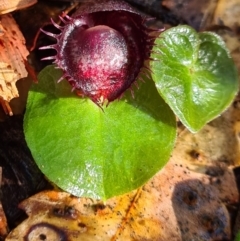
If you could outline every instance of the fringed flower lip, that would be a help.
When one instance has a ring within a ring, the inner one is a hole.
[[[136,80],[142,68],[144,68],[144,61],[149,59],[150,52],[153,45],[154,39],[150,34],[154,30],[147,28],[145,24],[146,18],[124,1],[114,0],[89,0],[80,6],[80,8],[70,17],[67,15],[63,17],[59,17],[64,25],[61,26],[52,21],[53,25],[60,30],[60,34],[55,34],[41,30],[46,34],[56,39],[56,44],[43,47],[39,49],[56,49],[57,55],[44,58],[46,60],[54,60],[54,64],[58,67],[63,70],[63,76],[59,81],[66,78],[73,88],[79,91],[85,96],[89,97],[93,102],[100,106],[104,104],[113,101],[121,96]]]

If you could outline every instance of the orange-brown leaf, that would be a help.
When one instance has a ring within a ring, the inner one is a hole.
[[[74,197],[67,193],[55,191],[47,191],[37,194],[21,203],[20,207],[25,210],[29,217],[24,222],[11,232],[5,241],[39,240],[41,235],[50,240],[61,240],[68,236],[68,240],[75,241],[79,240],[84,241],[92,240],[105,241],[128,241],[126,240],[167,241],[191,240],[195,239],[207,241],[229,239],[230,235],[230,218],[226,207],[216,187],[210,183],[210,178],[206,175],[190,171],[185,167],[179,164],[180,161],[173,158],[164,169],[140,189],[127,194],[109,199],[104,203],[98,200]],[[237,190],[235,185],[234,194],[231,198],[230,203],[238,200]]]

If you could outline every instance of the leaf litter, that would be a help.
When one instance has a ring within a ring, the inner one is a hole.
[[[25,210],[29,217],[8,236],[7,241],[31,239],[36,240],[41,232],[50,240],[54,228],[54,235],[60,235],[68,237],[71,240],[97,240],[121,240],[191,240],[195,237],[201,238],[201,240],[218,240],[229,239],[231,234],[230,218],[224,202],[228,196],[227,203],[235,203],[238,199],[238,194],[235,182],[226,192],[224,197],[222,191],[210,184],[210,176],[203,174],[198,174],[189,170],[185,165],[177,164],[182,161],[175,156],[170,161],[165,168],[140,189],[131,192],[127,194],[109,199],[104,203],[98,200],[83,198],[76,198],[67,193],[58,191],[45,191],[29,198],[20,204],[20,207]],[[233,174],[229,171],[223,178],[229,175],[233,179]]]
[[[16,84],[17,81],[22,78],[27,77],[28,73],[25,67],[25,63],[26,59],[29,54],[28,50],[26,48],[25,44],[25,40],[23,36],[11,14],[9,14],[0,16],[1,28],[2,29],[0,39],[0,101],[4,109],[7,114],[11,115],[13,114],[11,108],[9,104],[10,100],[19,96]]]
[[[234,167],[239,166],[240,158],[240,140],[239,136],[240,130],[240,102],[238,96],[236,100],[226,113],[206,126],[199,134],[192,134],[179,126],[179,139],[171,159],[164,169],[140,189],[124,195],[112,198],[103,203],[97,200],[71,197],[68,193],[57,191],[46,191],[31,197],[19,205],[25,210],[29,217],[11,233],[6,240],[21,240],[41,234],[51,237],[51,231],[57,231],[56,235],[68,235],[77,241],[80,236],[84,240],[96,240],[96,236],[101,240],[187,240],[195,238],[202,240],[232,240],[230,215],[227,209],[230,206],[234,207],[238,204],[239,196],[236,181],[232,171]],[[233,17],[233,26],[222,27],[215,30],[224,37],[232,55],[239,61],[239,47],[238,34],[236,30],[238,25]],[[204,28],[224,22],[219,16],[225,15],[218,11],[214,22],[210,19]],[[230,1],[230,5],[235,8],[237,1]],[[218,1],[218,4],[227,4],[229,1]],[[208,14],[214,16],[211,10]],[[221,11],[229,8],[225,7]]]

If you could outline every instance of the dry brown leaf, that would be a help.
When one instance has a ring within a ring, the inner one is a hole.
[[[0,3],[0,15],[12,12],[13,11],[28,7],[36,3],[38,1],[36,0],[1,0]]]
[[[239,0],[219,0],[214,15],[213,23],[216,25],[223,25],[233,29],[235,27],[239,26],[240,24],[239,14],[240,12],[240,4]]]
[[[3,33],[0,37],[0,102],[5,106],[5,110],[10,111],[8,103],[12,98],[18,97],[18,91],[15,84],[18,80],[27,76],[28,74],[25,68],[25,64],[26,58],[29,53],[25,45],[25,40],[15,21],[11,15],[8,14],[0,16],[0,21],[2,25]],[[11,112],[8,114],[12,114]]]
[[[227,190],[220,190],[211,183],[211,176],[204,174],[194,173],[184,166],[176,163],[182,162],[175,156],[161,172],[140,189],[127,194],[109,199],[105,203],[95,200],[84,198],[76,198],[65,192],[47,191],[38,194],[28,199],[21,203],[20,207],[25,210],[29,217],[21,224],[16,229],[11,232],[6,241],[40,240],[44,237],[48,240],[71,240],[91,241],[96,240],[101,241],[126,241],[131,240],[160,241],[199,240],[203,241],[224,240],[229,240],[231,233],[229,214],[222,198],[228,197],[228,203],[236,203],[238,200],[238,192],[235,183]],[[232,172],[228,170],[230,178],[234,178]]]

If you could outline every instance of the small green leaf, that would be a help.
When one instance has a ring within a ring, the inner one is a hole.
[[[216,34],[208,32],[198,33],[190,27],[186,26],[180,26],[170,29],[162,33],[160,37],[156,40],[151,56],[155,60],[151,62],[152,76],[158,90],[161,95],[181,121],[190,131],[195,132],[201,129],[206,123],[215,118],[229,106],[238,90],[238,77],[236,69],[222,39]]]
[[[53,182],[61,188],[75,195],[104,199],[127,192],[140,186],[148,180],[165,165],[169,158],[174,145],[176,131],[174,115],[168,106],[159,95],[153,81],[148,80],[144,83],[139,83],[140,89],[136,90],[133,99],[128,90],[120,101],[116,100],[102,110],[88,98],[81,98],[72,93],[66,80],[56,84],[61,75],[61,71],[57,70],[51,66],[44,69],[39,75],[39,84],[34,85],[28,96],[27,108],[24,121],[24,128],[26,140],[36,162],[44,174]]]

